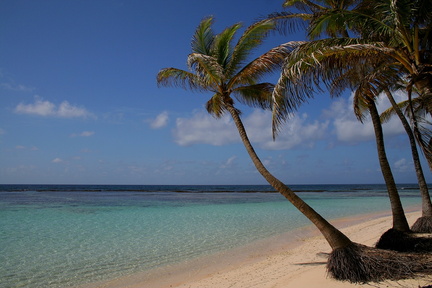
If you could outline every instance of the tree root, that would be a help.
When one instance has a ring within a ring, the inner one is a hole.
[[[425,216],[418,218],[414,224],[412,225],[411,230],[416,233],[432,233],[432,216]]]
[[[432,238],[425,237],[421,237],[417,236],[412,233],[399,231],[395,229],[388,229],[380,238],[376,244],[375,248],[383,249],[392,250],[400,252],[416,252],[420,253],[425,252],[432,252]]]
[[[337,280],[346,281],[353,283],[380,282],[386,280],[396,280],[409,279],[421,275],[432,273],[432,255],[427,254],[403,253],[369,247],[354,243],[347,247],[333,250],[329,256],[327,264],[327,270],[330,276]]]

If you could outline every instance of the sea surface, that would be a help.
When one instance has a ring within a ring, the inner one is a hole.
[[[290,231],[311,224],[288,201],[269,186],[262,185],[246,186],[230,186],[224,185],[194,186],[48,185],[0,185],[0,288],[22,287],[37,288],[72,287],[82,284],[111,279],[171,264],[233,248]],[[292,189],[324,217],[330,219],[389,210],[390,206],[384,185],[292,185]],[[421,201],[417,185],[398,185],[404,207],[419,205]]]

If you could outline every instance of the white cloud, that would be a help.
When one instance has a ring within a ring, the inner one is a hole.
[[[0,135],[2,135],[6,134],[6,131],[4,129],[0,128]]]
[[[315,142],[323,137],[328,126],[328,122],[321,123],[317,121],[308,124],[308,118],[305,113],[299,117],[295,116],[284,125],[276,140],[273,142],[271,124],[271,113],[259,110],[254,110],[251,114],[244,118],[243,122],[251,142],[264,149],[273,150],[281,150],[294,148],[300,146],[305,147],[313,147]],[[209,115],[202,112],[194,114],[192,118],[178,118],[174,132],[175,141],[180,145],[184,146],[196,144],[208,144],[217,146],[224,145],[241,141],[236,128],[229,116],[225,116],[221,119],[216,119]]]
[[[330,108],[324,111],[324,116],[332,120],[335,129],[335,133],[339,141],[353,144],[361,142],[368,141],[375,139],[375,135],[372,122],[368,116],[362,123],[355,117],[353,109],[353,95],[348,99],[339,99],[333,102]],[[389,122],[383,124],[383,131],[386,136],[391,136],[405,133],[400,121],[397,117],[393,117]],[[385,96],[378,99],[377,104],[378,111],[382,112],[390,106],[388,99]],[[403,99],[404,95],[398,92],[395,96],[397,102]]]
[[[305,112],[301,115],[294,115],[285,123],[281,127],[281,129],[275,141],[273,141],[271,124],[272,120],[272,115],[268,112],[260,110],[253,110],[255,111],[244,120],[246,129],[252,142],[257,143],[261,148],[271,150],[283,150],[295,148],[300,146],[304,148],[305,147],[312,148],[317,140],[319,140],[323,138],[328,128],[328,121],[322,122],[315,121],[311,122],[308,121],[308,116]]]
[[[242,119],[251,142],[258,147],[269,150],[282,150],[298,148],[313,148],[316,142],[328,137],[330,129],[334,129],[334,133],[338,141],[346,143],[354,144],[375,139],[374,129],[369,116],[362,124],[355,116],[353,111],[352,96],[348,99],[340,98],[333,102],[329,108],[323,111],[324,121],[311,120],[307,113],[293,115],[282,127],[275,141],[272,140],[271,113],[257,109]],[[228,114],[221,119],[217,119],[204,112],[198,112],[189,118],[177,118],[174,133],[175,142],[182,146],[197,144],[208,144],[217,146],[241,142],[236,127]],[[386,137],[405,133],[398,117],[394,117],[382,126]],[[379,98],[377,102],[378,111],[382,112],[390,106],[388,99],[384,96]],[[404,93],[395,93],[396,102],[407,98]]]
[[[168,112],[166,111],[164,111],[158,115],[155,119],[150,122],[150,127],[153,129],[159,129],[164,127],[168,124],[169,116]]]
[[[73,137],[89,137],[94,135],[96,133],[93,131],[84,131],[78,134],[74,133],[69,136]]]
[[[193,114],[192,118],[177,118],[176,123],[176,127],[174,131],[175,142],[182,146],[186,146],[196,144],[207,144],[219,146],[240,141],[233,123],[228,116],[225,116],[221,119],[217,119],[203,112]]]
[[[36,115],[46,117],[71,118],[82,118],[93,117],[95,116],[84,108],[71,105],[68,101],[64,101],[57,106],[53,103],[49,101],[46,101],[39,97],[35,97],[35,102],[32,104],[26,104],[22,103],[18,104],[15,110],[16,113],[23,114]]]
[[[235,163],[236,158],[237,160],[237,156],[233,156],[229,158],[219,167],[222,169],[230,167],[232,167]]]
[[[402,172],[406,172],[411,170],[412,169],[412,165],[409,165],[412,163],[410,163],[404,158],[402,158],[394,163],[394,167],[395,167],[397,171]]]
[[[84,137],[88,137],[94,135],[95,132],[93,131],[85,131],[81,133],[80,136]]]
[[[0,83],[0,87],[6,90],[9,90],[23,92],[30,92],[34,90],[34,88],[25,86],[20,84],[10,83]]]
[[[24,150],[37,151],[40,149],[35,146],[29,147],[27,147],[22,145],[18,145],[14,147],[16,148],[14,149],[20,150]]]
[[[52,160],[52,163],[61,163],[64,161],[60,158],[56,158]]]

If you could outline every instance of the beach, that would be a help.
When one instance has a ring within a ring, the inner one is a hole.
[[[419,287],[432,284],[432,277],[428,276],[422,278],[397,281],[388,281],[380,283],[358,284],[337,281],[327,276],[325,266],[326,260],[325,253],[330,252],[330,248],[322,236],[312,226],[288,234],[294,238],[284,243],[278,239],[271,239],[228,252],[223,255],[214,255],[188,263],[156,270],[151,273],[140,274],[116,279],[112,281],[83,286],[87,288],[135,288],[150,287],[155,288],[172,287],[183,288],[224,287],[243,288],[258,287],[262,288],[293,287],[299,288],[306,287],[336,288],[342,287]],[[391,224],[391,216],[386,212],[382,212],[343,219],[333,220],[334,225],[342,230],[349,238],[355,242],[371,246],[375,244],[383,232],[389,229]],[[421,214],[420,212],[408,212],[407,217],[411,225]]]

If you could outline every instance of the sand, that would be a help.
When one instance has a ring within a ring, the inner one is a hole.
[[[280,236],[230,251],[170,267],[117,279],[112,281],[84,286],[90,288],[159,288],[171,287],[182,288],[253,288],[317,287],[324,288],[353,287],[418,287],[432,284],[432,277],[399,281],[390,281],[359,285],[334,280],[327,276],[325,266],[326,261],[325,254],[331,251],[330,247],[314,227],[308,227]],[[391,227],[391,216],[384,212],[371,215],[365,215],[347,219],[341,219],[331,222],[337,227],[343,231],[352,241],[366,245],[373,246],[382,234]],[[406,214],[410,225],[420,216],[420,212],[411,212]]]

